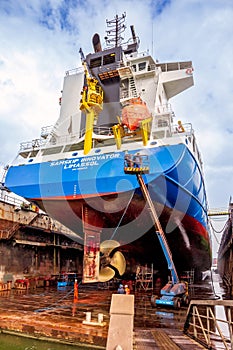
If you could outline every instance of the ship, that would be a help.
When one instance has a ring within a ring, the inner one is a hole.
[[[222,215],[229,215],[223,229],[220,243],[218,251],[217,262],[217,270],[222,280],[223,285],[225,289],[226,295],[231,299],[233,295],[233,273],[232,269],[233,261],[232,255],[233,221],[233,205],[232,198],[230,198],[228,212],[223,212]]]
[[[80,67],[65,72],[62,94],[59,99],[60,115],[54,126],[42,127],[40,138],[27,142],[22,142],[15,161],[8,166],[4,186],[11,191],[33,203],[77,234],[77,240],[84,245],[84,274],[87,281],[98,281],[103,274],[103,280],[111,279],[117,272],[123,275],[125,271],[133,271],[136,266],[151,264],[159,271],[167,270],[166,264],[148,209],[135,173],[140,172],[146,185],[164,231],[178,272],[193,271],[197,277],[211,266],[211,246],[207,210],[207,200],[203,172],[203,165],[192,124],[177,120],[169,100],[194,85],[193,75],[194,71],[192,61],[162,62],[157,61],[147,52],[139,52],[140,41],[132,24],[130,28],[130,38],[124,42],[126,13],[120,16],[116,15],[112,20],[106,20],[107,26],[104,49],[99,34],[95,33],[92,38],[93,52],[85,55],[80,47]],[[100,263],[103,269],[98,271]]]

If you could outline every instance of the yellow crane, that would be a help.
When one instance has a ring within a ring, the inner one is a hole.
[[[94,124],[97,119],[99,114],[103,109],[103,91],[97,79],[91,76],[89,73],[86,62],[84,60],[83,64],[84,68],[85,80],[82,92],[81,93],[82,97],[80,103],[80,110],[84,112],[86,116],[85,134],[84,143],[84,153],[85,155],[89,153],[92,147],[92,137]]]

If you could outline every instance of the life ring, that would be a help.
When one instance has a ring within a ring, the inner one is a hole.
[[[193,71],[193,68],[187,68],[186,70],[186,74],[187,74],[191,75]]]

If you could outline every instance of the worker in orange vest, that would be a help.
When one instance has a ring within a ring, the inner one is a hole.
[[[75,279],[74,286],[74,302],[77,302],[78,300],[78,284],[77,279]]]
[[[128,286],[129,285],[125,285],[125,294],[130,294],[130,290]]]

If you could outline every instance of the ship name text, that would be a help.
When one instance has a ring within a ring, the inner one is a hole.
[[[99,165],[99,161],[114,159],[118,158],[120,157],[120,153],[108,153],[110,154],[106,154],[94,156],[85,157],[72,159],[69,159],[54,161],[50,163],[50,166],[54,167],[55,166],[63,166],[63,169],[67,169],[84,168],[95,166]]]

